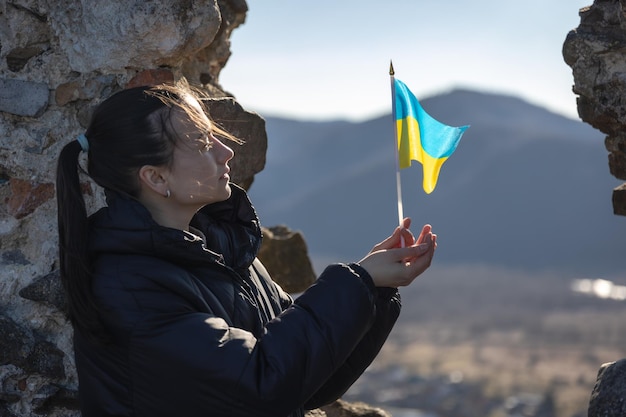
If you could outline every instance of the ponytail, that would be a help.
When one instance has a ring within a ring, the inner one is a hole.
[[[63,148],[58,159],[56,184],[57,196],[59,243],[60,275],[65,291],[67,300],[67,314],[74,327],[79,329],[88,338],[102,341],[106,340],[105,333],[100,321],[91,288],[91,264],[88,251],[88,222],[86,208],[81,189],[79,173],[80,169],[78,159],[82,149],[79,141],[73,140]]]
[[[198,111],[191,97],[201,104],[204,98],[200,91],[189,86],[185,79],[173,85],[146,86],[130,88],[116,93],[98,105],[85,134],[65,145],[58,159],[57,174],[57,190],[60,272],[67,299],[68,316],[76,330],[95,341],[108,341],[108,335],[101,321],[98,307],[91,289],[93,268],[89,252],[89,226],[86,208],[81,189],[79,173],[83,171],[78,163],[81,151],[88,151],[87,171],[91,179],[106,190],[114,191],[132,198],[138,198],[141,188],[137,173],[143,165],[171,166],[178,136],[173,127],[171,118],[175,109],[180,109],[201,129],[241,143],[239,140],[212,123],[207,123],[208,114],[205,109]]]

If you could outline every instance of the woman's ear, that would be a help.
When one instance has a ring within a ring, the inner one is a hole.
[[[167,196],[168,191],[167,182],[167,172],[165,168],[148,165],[143,165],[139,171],[139,178],[142,188],[146,188],[151,190],[154,192],[163,196]]]

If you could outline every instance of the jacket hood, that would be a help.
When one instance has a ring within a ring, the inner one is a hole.
[[[231,184],[232,193],[229,199],[206,206],[196,214],[189,225],[205,234],[206,244],[201,237],[185,231],[161,226],[154,221],[149,211],[139,202],[131,198],[111,191],[107,191],[107,206],[102,208],[90,217],[90,254],[95,257],[102,253],[132,254],[158,257],[175,263],[190,266],[199,265],[208,262],[219,262],[237,270],[248,268],[256,258],[262,239],[262,234],[257,215],[244,190],[235,184]]]

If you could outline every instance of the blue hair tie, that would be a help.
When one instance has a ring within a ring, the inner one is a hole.
[[[87,138],[84,134],[80,134],[76,139],[79,143],[83,152],[88,152],[89,148],[89,143]]]

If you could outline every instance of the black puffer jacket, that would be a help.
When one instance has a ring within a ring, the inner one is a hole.
[[[303,416],[303,408],[315,408],[339,398],[374,359],[396,320],[401,307],[396,289],[376,289],[365,271],[357,265],[333,265],[328,267],[314,285],[293,302],[269,277],[255,255],[262,239],[257,217],[244,191],[234,186],[230,200],[205,207],[195,217],[192,225],[205,234],[207,243],[193,234],[158,226],[140,203],[118,196],[109,196],[109,205],[91,217],[90,249],[94,260],[93,290],[105,324],[114,342],[107,345],[93,344],[77,331],[75,335],[75,351],[83,416],[126,416],[147,417],[170,416],[201,417],[266,416],[270,417]]]

